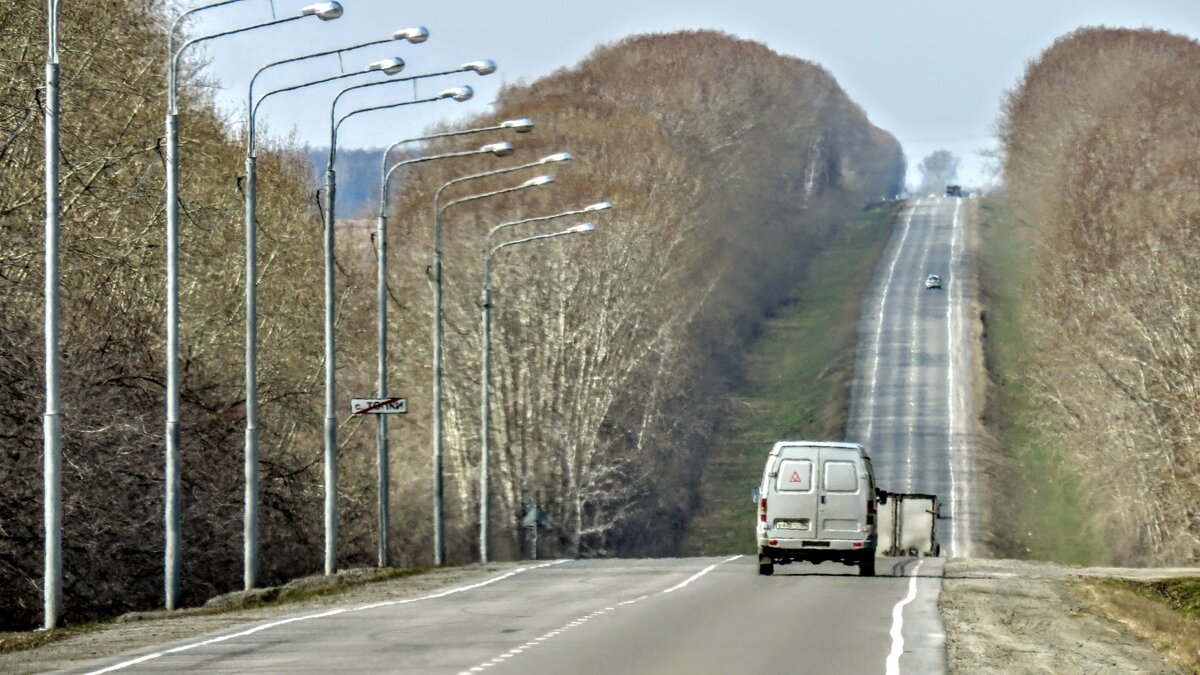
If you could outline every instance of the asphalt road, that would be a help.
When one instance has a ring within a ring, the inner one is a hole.
[[[953,557],[971,557],[977,512],[975,496],[974,438],[970,421],[973,342],[970,333],[970,300],[973,296],[967,253],[967,199],[935,197],[913,200],[898,221],[895,232],[874,279],[861,323],[848,438],[862,442],[871,454],[879,487],[892,491],[938,494],[944,518],[938,526],[943,553]],[[928,273],[942,276],[942,289],[927,289],[924,282]]]
[[[877,578],[859,578],[853,568],[833,564],[781,566],[773,577],[758,577],[753,556],[647,560],[557,561],[412,599],[353,606],[243,626],[226,632],[122,655],[70,672],[375,672],[432,674],[485,673],[662,673],[798,672],[813,673],[926,673],[943,671],[943,636],[936,605],[943,560],[882,559]]]
[[[778,566],[774,577],[758,576],[753,555],[729,558],[562,561],[536,564],[418,597],[380,601],[245,625],[217,634],[123,654],[71,672],[377,672],[430,674],[653,673],[944,673],[944,632],[937,608],[943,559],[880,558],[875,579],[858,577],[856,568],[835,564]],[[970,555],[974,515],[972,446],[966,430],[970,372],[965,300],[970,297],[964,250],[966,207],[959,199],[917,199],[900,218],[864,309],[849,438],[864,442],[873,454],[880,486],[895,491],[933,492],[941,495],[950,519],[942,533],[943,553]],[[942,290],[926,290],[923,279],[931,272],[943,276]]]

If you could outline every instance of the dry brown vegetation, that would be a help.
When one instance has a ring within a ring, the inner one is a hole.
[[[1031,348],[1024,383],[1036,399],[1032,406],[1039,441],[1058,449],[1060,459],[1079,480],[1091,537],[1102,537],[1110,563],[1157,564],[1190,562],[1200,550],[1200,342],[1200,241],[1200,150],[1195,141],[1200,130],[1200,44],[1167,32],[1084,29],[1060,39],[1029,67],[1024,80],[1007,100],[1001,130],[1006,152],[1005,173],[1015,214],[1027,224],[1035,267],[1011,272],[1030,275],[1020,312]]]
[[[482,235],[488,225],[610,199],[617,210],[597,218],[599,232],[501,252],[493,285],[493,548],[499,558],[529,555],[516,524],[536,497],[550,516],[541,555],[670,554],[691,511],[718,401],[740,369],[742,347],[847,214],[901,186],[904,161],[896,141],[876,128],[821,68],[722,34],[704,32],[639,37],[599,49],[579,66],[503,93],[494,116],[465,122],[466,127],[524,115],[537,120],[537,132],[519,138],[519,163],[565,149],[578,159],[557,172],[556,186],[447,211],[445,255],[447,532],[451,562],[473,558],[477,522],[479,295]],[[163,300],[162,199],[162,23],[156,6],[137,5],[130,21],[100,21],[112,3],[91,0],[63,6],[64,458],[66,603],[69,621],[157,605],[161,593]],[[183,120],[182,299],[185,605],[240,585],[243,403],[240,146],[189,84]],[[41,108],[44,8],[14,2],[0,7],[0,142],[0,211],[6,244],[0,254],[0,412],[0,593],[5,598],[4,627],[29,626],[40,616],[41,536]],[[302,154],[283,148],[259,154],[264,583],[313,572],[321,561],[321,375],[319,218]],[[391,219],[392,393],[410,398],[410,414],[393,422],[393,561],[404,566],[431,560],[429,500],[430,233],[432,190],[450,177],[497,166],[496,159],[419,167],[402,177]],[[368,233],[345,228],[339,276],[339,402],[374,391],[374,275]],[[340,428],[341,566],[374,563],[374,424],[345,415]],[[528,175],[459,187],[452,197],[513,185]],[[428,147],[431,152],[472,146],[473,141]]]
[[[1192,673],[1200,673],[1200,617],[1186,614],[1161,601],[1138,591],[1147,586],[1153,588],[1155,584],[1090,579],[1078,581],[1078,589],[1084,601],[1094,612],[1119,623],[1133,634],[1149,642],[1172,663],[1182,666]]]

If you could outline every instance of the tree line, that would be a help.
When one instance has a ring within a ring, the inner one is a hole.
[[[1191,562],[1200,548],[1200,417],[1200,325],[1194,311],[1200,301],[1200,189],[1200,151],[1194,142],[1200,125],[1200,43],[1161,31],[1088,28],[1063,36],[1030,65],[1021,83],[1006,99],[1001,127],[1008,201],[1027,229],[1028,268],[1007,273],[1027,276],[1019,314],[1031,347],[1022,382],[1035,397],[1027,411],[1037,442],[1057,449],[1057,459],[1079,480],[1089,537],[1099,538],[1112,564],[1165,564]]]
[[[522,116],[536,120],[536,132],[515,139],[520,163],[563,150],[575,155],[549,189],[528,190],[447,211],[445,253],[447,543],[451,562],[472,560],[478,526],[480,283],[484,231],[497,223],[611,200],[615,211],[596,215],[597,232],[504,251],[497,258],[493,286],[492,546],[499,559],[531,555],[519,523],[536,501],[547,517],[540,555],[670,554],[695,506],[695,488],[723,393],[740,371],[741,349],[846,216],[870,201],[897,193],[903,182],[903,155],[893,137],[873,126],[824,69],[718,32],[638,36],[599,48],[580,64],[527,85],[507,87],[490,114],[461,122],[465,128]],[[164,256],[162,231],[165,10],[157,3],[126,2],[122,22],[107,21],[112,3],[86,0],[62,6],[62,104],[64,575],[67,622],[160,605],[162,580]],[[243,398],[241,163],[244,130],[227,128],[212,106],[193,63],[182,91],[181,328],[184,510],[184,605],[240,586]],[[263,583],[273,583],[321,569],[322,342],[320,205],[303,149],[281,144],[259,151],[261,531]],[[0,628],[29,627],[40,617],[41,528],[42,278],[41,78],[45,48],[45,8],[15,2],[0,8],[0,216],[7,245],[0,250],[0,429],[0,587],[7,602]],[[389,283],[393,395],[408,396],[410,413],[392,423],[392,558],[398,566],[430,563],[430,287],[432,193],[451,177],[498,167],[496,160],[421,165],[398,178],[391,216]],[[374,426],[348,412],[348,398],[374,392],[374,242],[367,230],[342,228],[338,253],[338,383],[341,540],[339,567],[374,564]],[[506,187],[528,176],[516,175],[462,186],[448,198]],[[464,148],[446,140],[423,149],[430,153]]]

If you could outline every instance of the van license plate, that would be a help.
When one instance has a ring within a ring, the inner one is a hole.
[[[776,529],[791,530],[808,530],[808,522],[798,522],[780,521],[775,524]]]

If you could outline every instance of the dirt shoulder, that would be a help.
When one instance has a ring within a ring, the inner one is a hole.
[[[1143,569],[1075,568],[1060,565],[1009,560],[952,560],[947,563],[939,607],[946,628],[947,666],[949,673],[1188,673],[1190,668],[1166,661],[1166,651],[1159,652],[1150,642],[1135,635],[1136,629],[1126,617],[1111,613],[1096,593],[1096,579],[1152,580],[1175,577],[1200,577],[1200,568]]]
[[[410,597],[474,581],[536,563],[520,563],[499,563],[435,569],[422,574],[354,585],[337,592],[282,604],[224,611],[219,608],[241,605],[255,598],[239,593],[216,597],[205,607],[169,613],[163,611],[134,613],[71,637],[34,648],[0,654],[0,673],[32,673],[71,668],[128,651],[226,630],[242,624],[303,614],[335,606],[349,605]],[[320,576],[295,580],[284,587],[255,591],[252,595],[269,597],[279,591],[303,591],[320,592],[322,587],[338,583],[354,583],[371,571],[347,570],[332,578]]]

